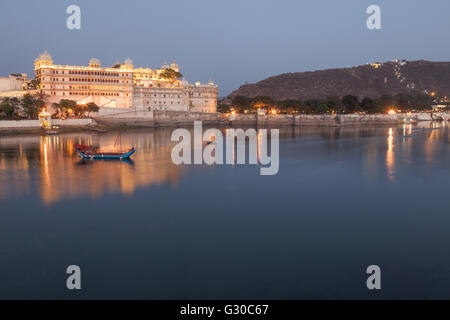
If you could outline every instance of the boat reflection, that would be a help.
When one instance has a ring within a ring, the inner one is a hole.
[[[134,156],[134,160],[80,160],[73,146],[76,143],[92,144],[106,150],[114,147],[115,134],[86,134],[51,136],[40,137],[26,136],[3,137],[0,142],[0,199],[6,200],[11,197],[37,193],[45,204],[51,204],[63,199],[67,199],[84,196],[94,198],[100,197],[107,193],[113,193],[118,192],[130,196],[137,188],[151,185],[166,184],[177,185],[184,167],[173,165],[170,159],[171,150],[170,130],[156,130],[137,133],[132,131],[123,133],[122,140],[124,145],[135,145],[139,151]]]
[[[134,165],[134,161],[131,159],[100,159],[102,160],[97,160],[95,161],[112,162],[121,162],[126,163],[130,165]],[[77,164],[77,165],[81,165],[79,166],[93,164],[93,160],[82,159],[81,158]]]

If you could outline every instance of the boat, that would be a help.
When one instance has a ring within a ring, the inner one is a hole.
[[[102,152],[98,151],[95,147],[79,144],[74,145],[74,147],[83,159],[105,160],[120,159],[120,160],[129,159],[136,151],[134,147],[133,147],[126,152],[122,152],[120,134],[119,134],[114,145],[116,145],[119,141],[120,145],[120,152]]]
[[[130,149],[126,152],[99,152],[94,148],[90,146],[80,145],[76,145],[75,147],[77,151],[81,156],[84,159],[104,160],[113,159],[128,159],[135,153],[135,149],[134,147]]]
[[[59,134],[58,128],[56,127],[51,127],[47,128],[41,128],[41,131],[43,135],[55,135]]]

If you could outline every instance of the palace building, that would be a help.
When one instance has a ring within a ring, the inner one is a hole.
[[[0,92],[4,92],[19,91],[23,90],[25,85],[27,84],[27,75],[25,74],[12,74],[8,77],[0,77]]]
[[[171,65],[164,64],[160,69],[140,68],[134,68],[133,61],[129,58],[123,63],[117,63],[111,67],[102,67],[98,59],[91,59],[88,66],[77,66],[55,65],[49,53],[45,51],[35,61],[35,76],[40,82],[40,88],[49,98],[50,104],[59,102],[64,99],[74,100],[81,104],[93,102],[102,108],[128,108],[138,110],[152,110],[198,112],[217,112],[218,86],[211,82],[207,84],[191,84],[185,80],[173,79],[167,79],[160,76],[167,68],[179,73],[179,67],[174,61]]]

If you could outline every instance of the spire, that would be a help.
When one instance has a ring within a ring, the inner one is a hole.
[[[127,58],[124,63],[125,65],[129,65],[129,66],[133,65],[133,61],[129,58]]]

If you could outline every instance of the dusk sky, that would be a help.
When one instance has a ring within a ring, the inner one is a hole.
[[[34,76],[33,63],[38,54],[47,49],[56,64],[87,65],[90,58],[95,57],[100,59],[103,66],[109,66],[130,57],[136,66],[158,68],[165,62],[177,61],[184,76],[191,82],[213,80],[220,88],[220,96],[225,96],[246,82],[252,83],[280,73],[308,71],[358,65],[373,61],[384,61],[398,58],[412,60],[450,61],[450,0],[421,1],[415,0],[316,0],[312,1],[288,0],[229,0],[225,1],[203,0],[175,0],[167,1],[135,0],[122,1],[110,0],[0,0],[0,32],[1,44],[0,77],[13,73],[27,73]],[[368,30],[366,26],[366,8],[372,4],[378,4],[382,11],[382,30]],[[70,30],[66,28],[66,8],[72,4],[80,6],[82,15],[82,30]]]

